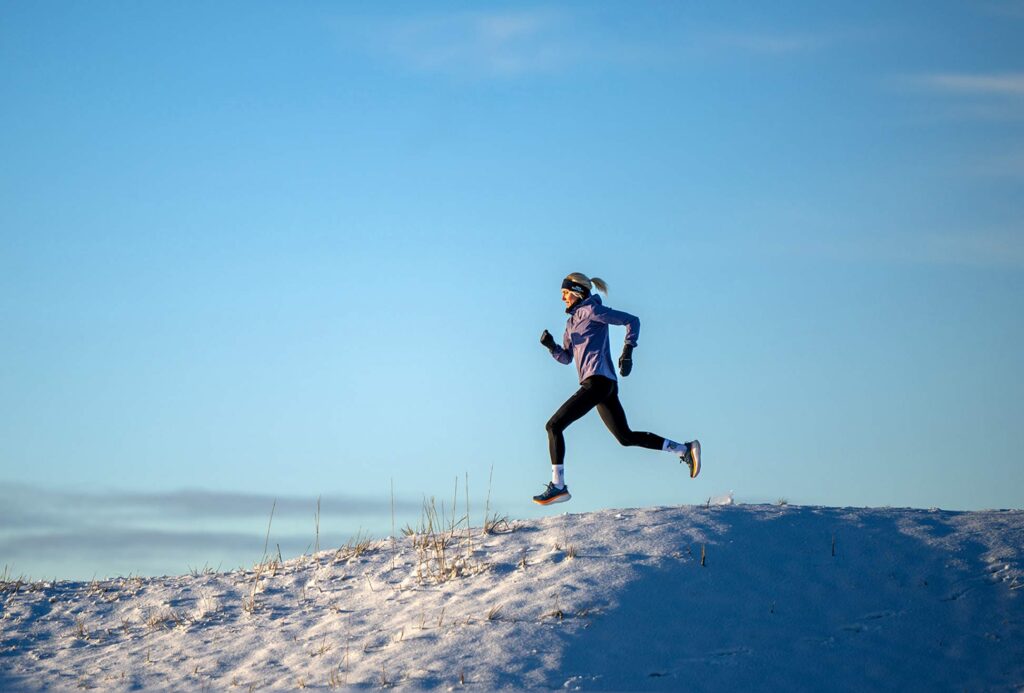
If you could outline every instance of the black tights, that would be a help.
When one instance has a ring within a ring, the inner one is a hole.
[[[563,464],[565,453],[564,430],[572,423],[596,407],[602,420],[622,446],[638,446],[650,449],[662,450],[665,438],[648,432],[635,432],[629,428],[626,417],[618,397],[618,386],[616,381],[602,376],[591,376],[582,383],[580,389],[565,402],[551,418],[546,425],[549,439],[549,447],[552,464]]]

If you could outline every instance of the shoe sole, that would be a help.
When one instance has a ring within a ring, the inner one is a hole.
[[[701,465],[700,457],[701,455],[701,449],[699,441],[693,440],[691,448],[690,455],[692,462],[690,473],[691,478],[696,478],[700,471]]]
[[[558,503],[565,502],[571,499],[571,495],[569,493],[565,493],[553,497],[547,500],[539,500],[534,497],[533,502],[542,505],[548,505]]]

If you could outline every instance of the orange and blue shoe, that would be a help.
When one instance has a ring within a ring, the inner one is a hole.
[[[564,502],[572,499],[567,486],[560,488],[556,486],[553,482],[549,482],[545,490],[542,494],[533,497],[533,501],[538,504],[545,505]]]
[[[689,468],[691,478],[696,478],[700,471],[701,465],[701,448],[699,440],[694,440],[686,443],[686,451],[680,456],[680,460],[685,463]]]

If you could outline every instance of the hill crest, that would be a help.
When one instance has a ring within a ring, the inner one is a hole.
[[[251,570],[156,578],[125,578],[87,583],[3,583],[3,613],[0,622],[0,683],[5,688],[267,688],[545,688],[639,690],[753,688],[850,690],[871,688],[1018,689],[1024,685],[1024,511],[974,512],[766,505],[712,505],[609,510],[496,523],[492,533],[434,514],[412,536],[352,542],[344,547],[286,561],[269,558]]]

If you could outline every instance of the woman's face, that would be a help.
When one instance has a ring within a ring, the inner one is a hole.
[[[571,308],[574,304],[578,302],[580,299],[577,294],[574,293],[567,289],[561,289],[562,300],[565,304],[567,308]]]

